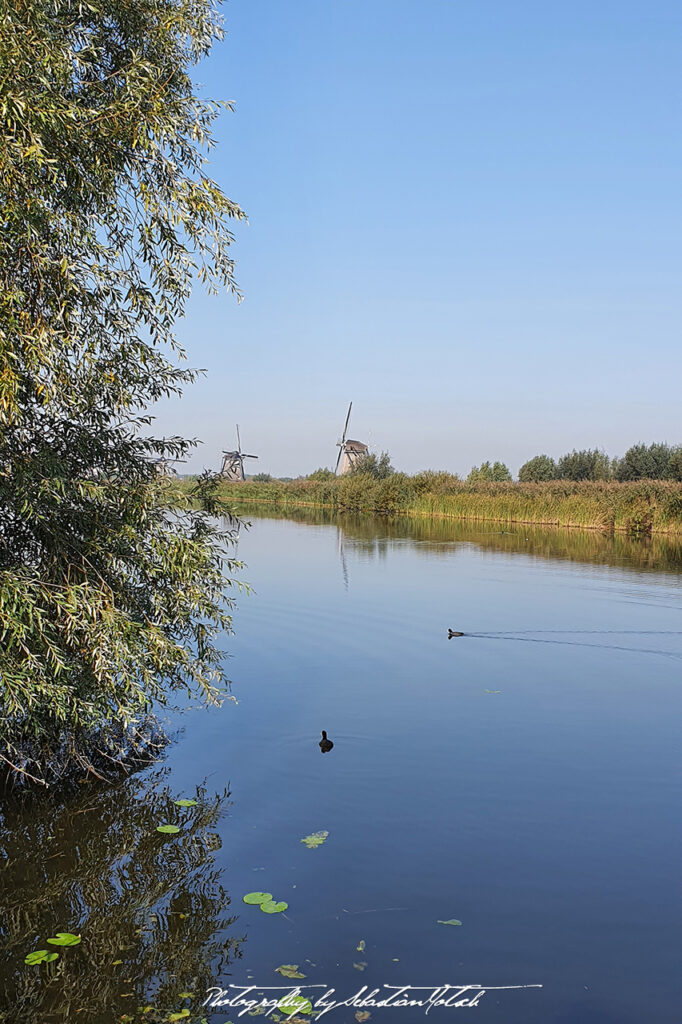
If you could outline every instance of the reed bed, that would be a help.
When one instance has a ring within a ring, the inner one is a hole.
[[[398,473],[380,481],[361,474],[325,480],[298,479],[291,481],[224,483],[222,495],[232,502],[261,502],[283,507],[325,507],[347,512],[408,515],[597,529],[635,534],[670,533],[682,534],[682,483],[669,481],[605,482],[488,483],[468,484],[446,474],[424,473],[411,477]]]

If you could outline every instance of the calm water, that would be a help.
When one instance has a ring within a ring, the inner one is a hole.
[[[341,520],[320,513],[292,519],[254,518],[238,545],[254,595],[240,598],[229,664],[235,698],[218,711],[187,710],[171,719],[176,738],[160,766],[110,787],[86,782],[69,794],[6,807],[2,834],[5,961],[1,980],[3,1021],[164,1021],[187,1006],[191,1021],[236,1022],[238,1010],[198,1008],[209,984],[284,985],[275,967],[298,963],[306,984],[334,986],[343,1000],[364,986],[473,984],[491,987],[474,1008],[432,1009],[427,1019],[503,1024],[678,1024],[682,1018],[680,899],[680,714],[682,710],[682,552],[675,546],[582,534],[417,521]],[[83,933],[82,943],[50,966],[24,967],[23,957],[60,929]],[[241,901],[251,890],[266,890],[290,905],[285,915],[267,915]],[[424,1011],[416,1009],[374,1009],[371,1024],[423,1021]],[[308,850],[299,839],[322,829],[330,835],[321,848]],[[332,1010],[323,1020],[352,1023],[356,1008]],[[178,838],[154,832],[160,821],[182,825]],[[181,796],[199,799],[198,807],[180,811],[171,801]],[[324,756],[317,745],[324,728],[335,746]],[[446,640],[447,627],[477,635]],[[492,989],[535,984],[543,988]]]

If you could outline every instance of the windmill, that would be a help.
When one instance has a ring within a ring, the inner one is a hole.
[[[356,462],[368,453],[368,446],[361,442],[354,440],[346,439],[347,430],[351,412],[352,402],[350,402],[341,440],[337,444],[339,451],[335,469],[336,475],[343,475],[349,472]]]
[[[234,482],[243,482],[246,477],[244,469],[244,459],[248,458],[257,459],[259,456],[242,453],[239,429],[238,424],[236,424],[237,443],[237,451],[223,451],[223,460],[220,472],[220,476],[229,481]]]
[[[170,459],[164,456],[162,456],[153,462],[157,475],[163,477],[177,477],[178,473],[173,464],[185,463],[188,460],[180,459]]]

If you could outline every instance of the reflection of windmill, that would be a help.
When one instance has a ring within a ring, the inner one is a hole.
[[[242,452],[238,423],[236,427],[238,445],[236,451],[224,451],[220,475],[229,481],[238,482],[244,481],[246,477],[244,469],[244,459],[248,458],[257,459],[259,456],[246,454]]]
[[[360,458],[368,453],[368,446],[361,442],[353,440],[346,439],[346,435],[352,407],[352,402],[350,403],[341,441],[337,442],[339,450],[335,471],[339,476],[348,473],[356,462]]]
[[[343,533],[341,527],[337,525],[338,541],[338,548],[341,565],[344,588],[347,592],[349,589],[349,576],[343,543]]]

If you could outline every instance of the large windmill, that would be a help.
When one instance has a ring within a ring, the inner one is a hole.
[[[350,418],[352,402],[350,402],[341,440],[337,444],[339,451],[335,469],[336,475],[343,475],[349,472],[356,462],[368,453],[368,446],[361,442],[355,440],[347,439],[347,430]]]
[[[224,451],[222,464],[220,474],[224,479],[234,482],[243,482],[246,478],[244,467],[244,459],[249,458],[256,459],[259,457],[255,455],[246,454],[242,451],[238,424],[236,424],[237,442],[237,451]]]

